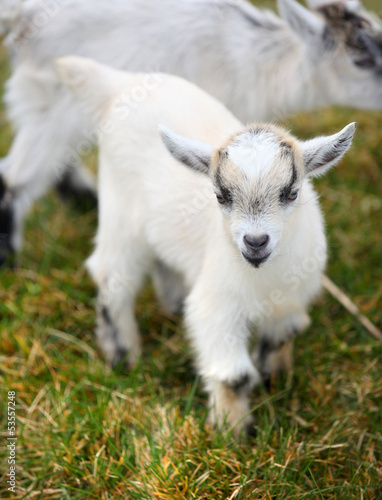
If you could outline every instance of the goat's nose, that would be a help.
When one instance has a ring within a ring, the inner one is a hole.
[[[265,249],[269,241],[269,235],[265,234],[264,234],[260,236],[255,236],[245,235],[244,237],[244,241],[247,247],[252,250],[257,251],[259,251]]]

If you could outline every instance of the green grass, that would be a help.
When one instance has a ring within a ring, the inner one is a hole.
[[[157,306],[150,285],[142,292],[136,308],[144,341],[144,357],[128,377],[108,370],[93,336],[95,290],[82,265],[91,250],[91,240],[96,227],[96,213],[79,214],[51,194],[36,204],[26,223],[26,242],[16,270],[2,272],[0,292],[0,418],[2,442],[0,469],[0,498],[8,498],[5,475],[8,471],[5,452],[7,390],[17,391],[17,498],[52,499],[278,499],[382,499],[382,346],[332,298],[325,294],[312,310],[312,327],[295,344],[295,372],[291,381],[276,380],[270,396],[258,388],[252,397],[259,437],[237,443],[229,432],[212,433],[204,428],[206,397],[192,367],[192,360],[179,317],[166,317]],[[330,250],[328,275],[347,292],[371,320],[382,328],[381,199],[382,185],[381,114],[334,109],[287,119],[285,124],[301,138],[336,131],[352,120],[358,123],[355,145],[341,165],[316,183],[327,222]],[[0,155],[6,155],[11,136],[4,114],[0,114]],[[8,71],[4,51],[1,55],[1,75],[4,80]]]

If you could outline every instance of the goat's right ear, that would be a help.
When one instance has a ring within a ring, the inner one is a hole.
[[[214,150],[213,146],[206,143],[186,138],[176,134],[166,127],[160,124],[158,128],[162,139],[169,152],[179,161],[192,168],[203,173],[208,173],[212,157]]]
[[[295,33],[309,43],[316,42],[317,38],[322,37],[326,26],[324,21],[317,15],[303,6],[295,0],[277,0],[278,11],[283,19],[285,19]]]

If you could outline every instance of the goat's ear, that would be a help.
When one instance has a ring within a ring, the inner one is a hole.
[[[306,41],[311,43],[314,42],[323,35],[326,26],[324,21],[317,15],[306,8],[295,0],[277,0],[278,9],[281,17],[285,19],[294,31],[302,38]]]
[[[306,2],[307,6],[311,9],[314,9],[324,4],[322,3],[325,3],[325,0],[306,0]]]
[[[312,9],[313,9],[319,6],[320,5],[322,5],[322,0],[306,0],[306,2],[309,8]]]
[[[326,137],[320,137],[310,140],[301,143],[301,147],[305,169],[306,176],[317,177],[324,174],[342,158],[351,145],[355,130],[355,123],[351,123],[340,132],[334,135]]]
[[[321,6],[326,3],[334,3],[330,0],[306,0],[307,6],[311,9],[315,9]],[[362,9],[362,2],[359,0],[339,0],[340,3],[346,3],[348,7],[349,7],[354,10],[358,10]]]
[[[203,173],[208,173],[214,149],[212,145],[198,141],[189,139],[176,134],[166,127],[160,124],[158,128],[162,139],[169,152],[179,161],[192,168]]]

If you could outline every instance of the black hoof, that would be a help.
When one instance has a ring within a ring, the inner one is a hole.
[[[77,209],[84,212],[97,208],[98,202],[96,194],[90,189],[85,188],[76,186],[73,182],[69,173],[70,172],[66,172],[59,183],[56,184],[56,189],[62,200],[71,204]]]
[[[118,348],[111,363],[112,369],[118,374],[122,374],[127,373],[129,372],[131,368],[130,364],[128,360],[128,350],[123,348]]]
[[[271,380],[271,376],[267,375],[263,375],[262,377],[263,383],[265,390],[269,393],[271,393],[271,389],[272,385]]]
[[[0,267],[15,267],[15,253],[11,241],[14,229],[14,218],[12,202],[13,198],[11,191],[7,187],[2,177],[0,175]]]
[[[248,424],[245,429],[246,437],[249,438],[256,438],[257,436],[257,430],[254,423],[253,422],[249,424]]]
[[[1,247],[1,241],[0,243],[0,268],[1,270],[6,269],[16,269],[18,264],[17,265],[16,253],[12,251],[4,251]]]
[[[227,382],[224,383],[224,385],[233,391],[237,393],[249,386],[250,380],[250,376],[247,374],[245,374],[235,380]]]

